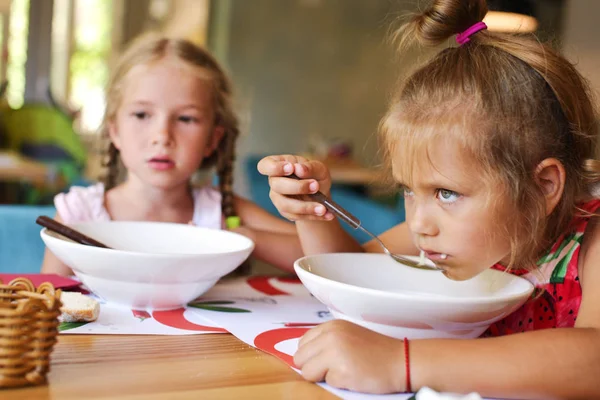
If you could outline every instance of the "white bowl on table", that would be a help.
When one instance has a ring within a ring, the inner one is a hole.
[[[108,249],[78,244],[47,229],[42,229],[41,237],[50,251],[74,271],[75,275],[94,293],[110,303],[138,309],[150,308],[158,310],[174,309],[183,306],[208,290],[222,277],[232,271],[247,259],[254,247],[254,243],[244,236],[228,231],[203,228],[185,224],[127,221],[73,223],[70,227],[112,248]]]
[[[467,281],[452,281],[438,271],[415,269],[398,263],[385,254],[353,253],[338,253],[307,256],[296,261],[294,268],[301,281],[314,296],[328,307],[334,317],[347,320],[383,334],[398,338],[474,338],[480,336],[491,324],[516,310],[531,296],[533,285],[525,279],[503,272],[489,269]]]

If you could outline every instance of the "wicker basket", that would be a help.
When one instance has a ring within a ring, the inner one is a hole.
[[[51,283],[43,283],[36,290],[32,282],[24,278],[18,278],[13,280],[7,285],[0,283],[0,388],[16,387],[46,383],[46,375],[49,370],[49,357],[57,340],[60,309],[60,290],[55,290]]]

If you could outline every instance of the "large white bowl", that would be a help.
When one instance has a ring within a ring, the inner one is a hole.
[[[513,312],[529,298],[534,286],[527,280],[505,273],[490,269],[467,281],[452,281],[439,272],[416,269],[398,263],[385,254],[353,253],[339,253],[307,256],[296,261],[294,267],[301,281],[314,296],[328,307],[334,317],[350,321],[386,335],[398,338],[474,338],[479,336],[494,322]]]
[[[108,221],[71,224],[71,227],[115,249],[106,249],[79,244],[46,229],[41,230],[41,237],[50,251],[73,270],[75,274],[93,292],[108,302],[132,308],[150,308],[161,310],[179,308],[208,290],[222,277],[237,268],[252,252],[255,244],[249,239],[233,232],[203,228],[182,224],[146,222]]]

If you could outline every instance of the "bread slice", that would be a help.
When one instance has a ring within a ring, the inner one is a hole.
[[[61,292],[61,298],[62,306],[60,310],[62,314],[59,317],[59,321],[64,322],[75,322],[86,321],[88,322],[95,321],[98,317],[100,310],[99,302],[94,299],[77,292]]]

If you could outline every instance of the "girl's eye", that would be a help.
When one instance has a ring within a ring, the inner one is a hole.
[[[457,201],[459,197],[460,199],[460,194],[457,193],[451,190],[445,189],[438,189],[436,195],[439,200],[444,203],[453,203]]]
[[[149,118],[149,114],[146,112],[140,111],[142,112],[135,112],[131,114],[137,119],[142,120]]]
[[[187,124],[192,123],[197,123],[198,121],[198,119],[194,117],[190,116],[183,115],[178,117],[178,120],[182,122]]]

